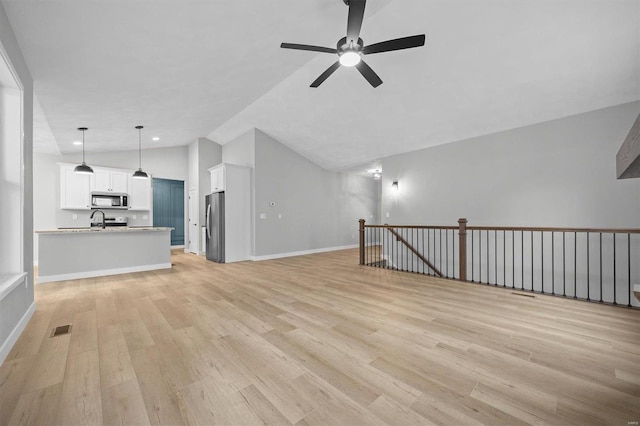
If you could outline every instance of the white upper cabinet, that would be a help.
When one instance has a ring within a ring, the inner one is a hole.
[[[129,175],[128,171],[96,167],[93,167],[94,171],[93,175],[91,175],[91,192],[108,192],[129,194]]]
[[[211,192],[220,192],[225,191],[226,187],[225,183],[226,181],[225,164],[220,164],[209,169],[211,178]]]
[[[132,178],[132,173],[128,174],[129,184],[129,198],[130,210],[144,210],[148,211],[151,210],[151,176],[147,179],[142,179]]]
[[[90,210],[90,175],[74,173],[75,165],[65,164],[59,164],[60,174],[60,209]]]

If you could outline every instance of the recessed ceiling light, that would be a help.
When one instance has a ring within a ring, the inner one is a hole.
[[[158,141],[161,139],[158,137],[153,137],[152,140],[154,141]]]
[[[79,146],[82,145],[82,142],[80,141],[75,141],[74,140],[73,145]]]

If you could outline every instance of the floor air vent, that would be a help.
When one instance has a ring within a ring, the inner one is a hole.
[[[50,337],[55,337],[61,335],[70,334],[72,325],[70,324],[66,324],[68,325],[59,326],[55,327],[53,331],[52,332]]]

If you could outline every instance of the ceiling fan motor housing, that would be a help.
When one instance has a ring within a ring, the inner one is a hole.
[[[354,47],[348,43],[347,44],[347,39],[348,38],[344,37],[338,41],[337,46],[338,54],[341,55],[347,51],[353,51],[359,53],[360,53],[363,47],[363,40],[359,37],[357,43]]]

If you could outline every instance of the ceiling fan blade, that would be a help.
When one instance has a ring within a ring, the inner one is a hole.
[[[358,70],[371,85],[375,88],[382,84],[382,81],[378,75],[362,60],[355,66]]]
[[[319,76],[310,86],[311,87],[316,88],[321,84],[332,74],[340,67],[340,63],[341,62],[337,61],[332,65]]]
[[[366,46],[361,50],[364,55],[405,49],[423,46],[425,43],[425,34],[420,35],[405,37],[381,42]]]
[[[287,43],[281,43],[281,48],[300,50],[311,51],[326,53],[331,53],[338,54],[337,49],[318,46],[301,44]]]
[[[366,0],[349,0],[349,8],[347,28],[347,43],[348,45],[352,40],[354,45],[357,45],[363,20],[366,2]]]

